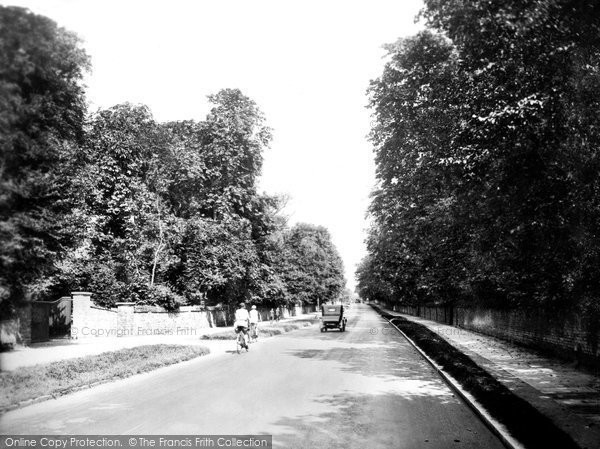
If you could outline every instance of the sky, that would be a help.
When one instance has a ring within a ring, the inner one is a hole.
[[[202,121],[210,108],[205,97],[224,88],[238,88],[257,103],[273,132],[273,143],[265,152],[259,191],[290,196],[284,212],[291,224],[302,222],[326,226],[343,260],[349,289],[354,290],[356,266],[365,254],[366,216],[370,193],[375,184],[375,168],[372,146],[367,140],[371,119],[366,92],[370,81],[381,75],[385,61],[382,45],[416,33],[423,26],[415,23],[415,17],[422,6],[422,0],[168,0],[0,0],[3,5],[23,6],[50,18],[82,38],[83,46],[91,57],[92,71],[86,78],[87,97],[91,111],[128,101],[148,105],[158,121],[193,119]]]

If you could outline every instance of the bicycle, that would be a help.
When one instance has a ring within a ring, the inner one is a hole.
[[[238,334],[236,340],[236,349],[238,354],[240,354],[243,348],[245,348],[247,353],[249,349],[249,345],[246,342],[245,338],[244,337],[244,330],[240,330],[236,333]]]

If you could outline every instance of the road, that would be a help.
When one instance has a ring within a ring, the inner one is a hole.
[[[356,305],[348,314],[349,322],[345,333],[334,331],[322,333],[314,326],[252,344],[250,352],[237,355],[233,352],[197,359],[10,412],[0,417],[0,433],[41,434],[272,434],[274,447],[283,448],[459,448],[503,448],[502,444],[446,385],[410,345],[368,306]]]

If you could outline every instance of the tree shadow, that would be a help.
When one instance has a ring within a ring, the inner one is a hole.
[[[568,405],[572,412],[586,417],[597,422],[596,425],[600,422],[600,396],[597,392],[583,391],[579,392],[569,391],[548,394],[548,396],[555,400]]]
[[[421,359],[412,348],[400,352],[397,345],[369,344],[356,345],[351,343],[349,346],[342,346],[326,349],[311,349],[288,351],[287,355],[318,361],[328,361],[340,364],[340,369],[344,372],[382,378],[403,378],[413,380],[429,379],[436,376],[435,371]]]
[[[319,405],[330,410],[315,414],[309,414],[279,419],[275,424],[281,431],[273,435],[273,448],[299,449],[320,447],[352,449],[373,448],[434,448],[445,449],[453,447],[470,448],[488,448],[499,449],[504,446],[472,415],[467,414],[471,421],[464,421],[463,408],[457,413],[458,407],[464,407],[457,401],[455,406],[450,407],[439,398],[433,395],[419,394],[420,400],[413,403],[414,395],[403,393],[371,394],[365,393],[355,394],[346,393],[320,397],[314,401]]]
[[[379,335],[371,340],[349,341],[346,333],[315,334],[309,339],[303,340],[304,349],[288,350],[285,355],[314,361],[319,370],[316,381],[332,387],[332,391],[311,398],[300,415],[283,417],[273,424],[280,432],[274,433],[273,442],[275,448],[310,448],[317,447],[340,448],[417,448],[482,447],[499,448],[503,447],[464,403],[449,388],[430,365],[426,363],[413,347],[398,339],[397,334]],[[339,386],[334,382],[337,375],[340,380]],[[370,329],[366,328],[361,331],[368,334]]]

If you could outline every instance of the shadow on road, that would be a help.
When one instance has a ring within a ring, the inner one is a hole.
[[[330,395],[321,395],[313,400],[314,408],[323,412],[283,418],[274,424],[283,431],[274,436],[274,447],[297,448],[326,447],[330,448],[397,447],[434,447],[445,448],[460,442],[462,447],[483,447],[480,432],[490,437],[483,427],[435,374],[432,368],[425,364],[410,347],[391,343],[353,343],[344,344],[340,341],[338,346],[322,349],[313,348],[286,352],[286,355],[317,362],[324,368],[320,373],[315,375],[315,382],[319,382],[319,375],[331,375],[339,372],[339,378],[353,379]],[[495,447],[495,440],[491,438],[489,447]],[[466,413],[469,426],[463,425]],[[316,347],[323,343],[312,341]]]
[[[340,394],[323,397],[315,401],[328,407],[331,411],[321,413],[281,419],[275,424],[283,430],[273,436],[273,444],[275,448],[297,449],[322,447],[351,449],[356,448],[419,448],[423,447],[445,449],[452,447],[471,448],[499,448],[503,447],[479,423],[464,425],[460,416],[439,412],[443,402],[440,397],[430,396],[417,402],[411,402],[410,394],[402,393],[363,394]]]
[[[350,326],[347,332],[301,332],[303,348],[289,349],[283,355],[314,363],[315,371],[314,382],[320,384],[327,383],[328,387],[311,398],[311,411],[281,417],[271,424],[280,431],[272,433],[275,448],[312,448],[316,447],[339,448],[447,448],[452,447],[501,449],[502,445],[455,395],[413,348],[386,324],[376,320],[363,320],[354,327]],[[340,379],[337,383],[331,379]]]
[[[434,372],[418,358],[417,359],[411,349],[408,355],[403,355],[395,345],[366,345],[341,346],[328,349],[312,349],[289,351],[287,355],[308,359],[341,363],[340,369],[344,372],[359,374],[365,376],[372,376],[382,378],[387,378],[391,376],[410,380],[431,379]]]

